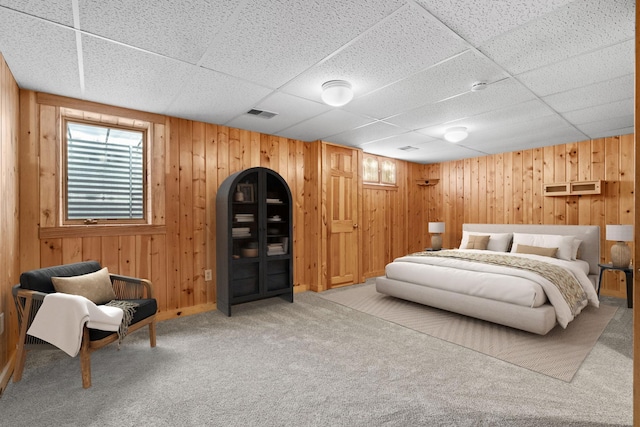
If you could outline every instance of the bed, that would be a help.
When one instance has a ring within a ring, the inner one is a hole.
[[[588,305],[599,306],[597,290],[600,256],[600,226],[560,225],[487,224],[463,224],[463,237],[460,248],[435,252],[421,252],[397,258],[385,267],[385,276],[376,278],[376,290],[380,293],[542,335],[559,325],[564,328]],[[562,280],[562,286],[556,284],[555,280]]]

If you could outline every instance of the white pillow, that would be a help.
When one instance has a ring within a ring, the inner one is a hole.
[[[512,236],[512,233],[487,233],[468,231],[463,231],[462,241],[461,242],[460,249],[466,249],[470,235],[490,236],[489,241],[487,245],[487,250],[501,252],[508,252]]]
[[[511,251],[514,254],[517,250],[517,245],[520,244],[531,246],[535,246],[551,248],[558,248],[556,255],[557,258],[571,261],[571,260],[575,260],[575,255],[577,252],[574,242],[576,240],[575,236],[550,235],[542,234],[532,234],[514,233],[513,239],[513,243]]]

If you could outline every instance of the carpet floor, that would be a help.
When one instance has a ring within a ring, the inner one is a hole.
[[[376,291],[375,284],[371,283],[332,290],[319,295],[329,300],[417,331],[448,341],[516,365],[565,381],[571,381],[577,371],[618,309],[616,306],[601,304],[599,308],[589,306],[564,329],[557,326],[544,336],[538,335],[485,321],[461,315],[381,294]]]
[[[632,310],[620,308],[570,384],[326,300],[314,292],[296,293],[294,304],[275,298],[235,306],[232,318],[215,311],[159,322],[156,348],[149,348],[147,331],[141,330],[126,337],[119,351],[113,344],[92,354],[92,387],[83,390],[78,359],[57,350],[29,352],[22,381],[9,384],[0,400],[0,426],[225,426],[295,427],[426,426],[626,426],[632,423],[632,363],[630,338]]]

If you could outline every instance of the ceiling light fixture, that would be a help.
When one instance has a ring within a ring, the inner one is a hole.
[[[328,105],[337,107],[345,105],[353,99],[353,93],[351,84],[349,82],[342,80],[332,80],[325,82],[322,86],[322,100]]]
[[[462,141],[467,138],[468,134],[466,127],[454,127],[446,130],[444,134],[444,139],[450,142],[455,143]]]

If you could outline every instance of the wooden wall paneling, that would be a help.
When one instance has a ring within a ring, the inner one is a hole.
[[[152,235],[150,254],[150,261],[151,273],[149,277],[153,285],[153,291],[158,303],[158,312],[168,312],[170,306],[168,304],[169,299],[168,292],[170,288],[168,281],[169,279],[167,261],[169,257],[168,252],[169,252],[167,235]]]
[[[3,249],[0,253],[0,270],[2,274],[2,280],[0,286],[0,312],[5,313],[5,331],[0,337],[0,395],[6,386],[11,375],[10,366],[11,356],[14,352],[17,339],[17,330],[16,315],[10,288],[18,282],[20,272],[19,239],[20,221],[18,215],[20,204],[19,192],[21,188],[20,184],[19,169],[20,150],[19,137],[22,133],[19,124],[21,114],[20,107],[20,94],[16,83],[1,54],[0,55],[0,187],[3,195],[3,199],[0,205],[0,241]]]
[[[505,223],[505,204],[504,200],[505,196],[505,182],[504,159],[504,154],[498,154],[492,157],[495,164],[495,186],[496,184],[495,193],[495,208],[494,223]]]
[[[40,145],[39,149],[40,155],[40,227],[53,227],[57,225],[57,184],[58,175],[57,170],[58,159],[57,136],[57,108],[54,107],[41,105],[39,125],[40,135],[39,139]]]
[[[557,182],[555,175],[555,150],[553,146],[548,146],[543,148],[544,165],[543,174],[543,184]],[[555,204],[554,197],[544,197],[544,201],[543,224],[555,224]]]
[[[587,181],[591,180],[591,143],[588,139],[577,144],[578,173],[576,177],[578,181]],[[590,196],[583,196],[578,197],[577,206],[578,213],[577,224],[583,225],[587,225],[591,224],[591,204],[593,200],[598,199],[598,197]]]
[[[62,239],[48,239],[40,241],[40,255],[41,265],[37,268],[42,267],[53,266],[62,264]]]
[[[292,221],[293,233],[291,245],[296,249],[293,253],[293,278],[294,292],[308,289],[301,287],[301,273],[303,268],[301,251],[299,249],[298,244],[301,240],[300,234],[304,229],[304,219],[303,215],[304,209],[304,172],[303,153],[302,146],[303,142],[295,140],[288,140],[288,149],[289,157],[288,161],[287,182],[289,185],[292,197]]]
[[[179,212],[179,258],[180,288],[179,307],[185,307],[194,306],[194,286],[193,281],[195,272],[193,262],[194,258],[193,237],[194,222],[193,215],[193,148],[192,121],[180,120],[179,141],[179,160],[180,165],[179,174],[179,191],[180,195]]]
[[[503,202],[504,200],[504,223],[514,223],[514,209],[516,201],[514,199],[513,186],[514,174],[513,170],[514,166],[514,153],[507,153],[503,156],[504,176],[504,182],[505,192]],[[519,176],[517,180],[521,180]],[[515,197],[519,197],[519,195],[515,195]]]
[[[532,213],[531,224],[542,224],[544,219],[544,199],[543,190],[544,178],[543,174],[544,162],[543,151],[540,147],[533,150],[532,167]]]
[[[486,159],[486,192],[485,211],[486,209],[485,223],[494,223],[496,214],[495,210],[496,206],[496,186],[498,185],[496,179],[496,165],[495,158],[491,157]]]
[[[463,202],[473,207],[474,203],[474,198],[477,193],[477,186],[474,192],[474,178],[471,165],[472,159],[465,159],[461,161],[463,166],[461,179],[459,182],[462,188],[462,196]],[[469,223],[476,222],[474,216],[478,213],[471,210],[462,210],[462,217],[464,222]],[[445,226],[445,232],[446,230],[446,224]]]
[[[566,174],[567,169],[566,158],[566,145],[556,145],[554,148],[554,176],[551,182],[565,182],[569,180]],[[554,205],[554,224],[566,224],[567,220],[566,209],[566,199],[562,197],[553,197]]]
[[[635,185],[634,181],[635,177],[634,156],[634,138],[633,134],[620,136],[620,172],[619,179],[620,183],[619,194],[619,219],[621,224],[634,224],[634,189]]]
[[[148,191],[150,191],[151,201],[151,222],[155,225],[165,225],[165,194],[166,190],[165,185],[165,128],[164,123],[161,124],[153,124],[151,131],[151,145],[150,150],[151,154],[150,169],[150,182],[148,186]]]
[[[304,282],[308,284],[310,290],[315,291],[320,291],[320,272],[321,228],[322,221],[320,214],[320,184],[321,170],[320,143],[318,141],[304,145],[304,191],[305,195],[304,202],[304,228],[305,232],[304,237],[301,243],[298,247],[303,249],[305,256],[304,263],[303,278]]]
[[[579,171],[577,145],[577,143],[566,144],[566,181],[573,182],[578,181]],[[566,211],[567,224],[578,224],[579,217],[578,206],[578,202],[579,196],[571,196],[566,198],[566,203],[565,207]]]
[[[166,228],[167,232],[166,237],[167,249],[166,253],[167,275],[166,289],[163,291],[166,296],[166,310],[173,310],[180,307],[180,294],[181,288],[180,283],[180,258],[178,250],[180,243],[180,214],[179,210],[180,204],[180,148],[179,144],[180,126],[179,119],[171,118],[167,122],[166,134],[170,135],[169,140],[165,148],[165,165],[167,170],[165,180],[166,192],[165,196]]]
[[[607,186],[605,172],[605,159],[604,138],[591,140],[591,179],[595,180],[599,179],[604,181],[602,194],[598,197],[592,197],[592,202],[590,208],[591,225],[592,224],[601,226],[601,239],[600,243],[601,251],[601,262],[607,262],[605,239],[605,214],[604,203],[606,196]]]
[[[151,261],[152,241],[154,236],[150,235],[136,235],[138,236],[133,236],[135,240],[135,254],[134,261],[135,269],[132,273],[133,277],[145,278],[153,282],[152,278]]]
[[[136,277],[137,275],[137,265],[136,263],[137,259],[136,236],[132,235],[127,236],[118,236],[118,274]]]
[[[524,182],[526,178],[525,173],[525,168],[523,160],[523,151],[517,151],[512,153],[511,184],[511,206],[512,212],[511,223],[520,224],[524,222],[524,210],[527,208],[524,206],[525,200],[525,196],[524,192],[525,186]]]
[[[228,133],[229,137],[228,141],[229,153],[228,161],[229,169],[229,175],[244,169],[243,164],[243,147],[240,142],[240,130],[233,128],[228,128]]]
[[[240,148],[240,170],[244,170],[253,166],[251,158],[251,153],[252,149],[251,144],[251,132],[247,130],[238,130],[238,141]]]
[[[464,191],[463,192],[465,179],[463,164],[464,166],[464,161],[459,161],[455,163],[459,166],[456,170],[452,171],[455,178],[455,190],[459,196],[459,197],[454,198],[454,207],[453,211],[454,215],[454,224],[461,224],[464,220],[464,214],[465,210],[464,207],[466,202]],[[455,234],[453,234],[454,238],[453,246],[458,246],[461,240],[461,226],[454,229]],[[447,247],[452,247],[451,245]]]
[[[20,237],[19,266],[20,271],[26,271],[40,267],[40,244],[38,236],[38,231],[40,219],[40,178],[40,174],[38,158],[40,157],[39,128],[38,124],[39,108],[36,102],[36,94],[32,91],[20,90],[20,116],[19,120],[20,126],[19,173],[20,178],[19,199],[19,208],[20,216],[19,233]]]
[[[102,267],[107,267],[110,273],[120,274],[120,241],[119,236],[106,236],[101,238],[101,260],[100,260]]]
[[[82,238],[66,238],[61,241],[62,247],[62,263],[66,264],[78,262],[82,261]]]
[[[101,258],[101,237],[83,237],[82,240],[82,261],[88,261],[92,260],[100,262]]]
[[[488,158],[486,156],[478,158],[478,169],[478,214],[477,223],[486,223],[488,216],[488,204],[487,204],[489,193],[487,170]]]
[[[207,267],[206,258],[206,215],[207,195],[206,191],[205,140],[205,124],[200,122],[193,122],[192,180],[193,186],[192,204],[193,230],[191,234],[193,241],[193,296],[195,305],[205,304],[207,301],[207,293],[206,288],[207,284],[204,280],[204,271]]]
[[[526,150],[521,151],[522,167],[522,190],[521,223],[525,224],[534,222],[534,194],[533,185],[534,187],[533,158],[534,154],[533,150]]]
[[[261,138],[261,134],[257,132],[250,132],[249,136],[250,138],[250,150],[249,163],[250,167],[259,166],[261,159],[261,144],[260,142]]]
[[[206,267],[212,270],[212,281],[207,283],[206,289],[207,293],[207,303],[215,303],[216,281],[216,262],[215,249],[216,227],[216,220],[215,203],[218,186],[218,161],[217,142],[218,132],[217,125],[205,124],[205,139],[206,199],[205,209],[206,221]]]

